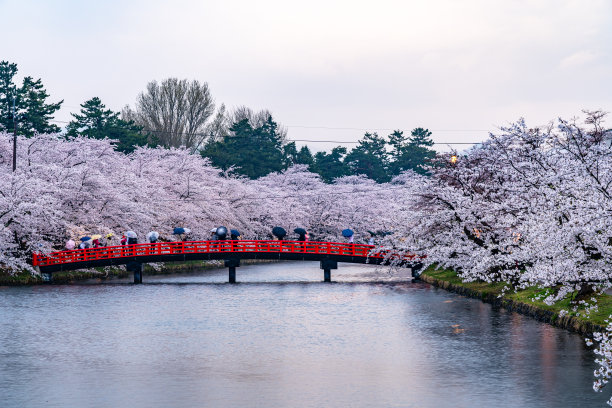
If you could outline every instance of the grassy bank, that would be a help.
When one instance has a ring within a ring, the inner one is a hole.
[[[587,302],[591,298],[597,299],[598,309],[590,312],[587,317],[583,306],[574,311],[575,302],[580,299],[567,298],[552,305],[547,305],[543,301],[548,289],[534,287],[516,291],[512,289],[508,290],[502,295],[506,283],[463,282],[453,270],[439,269],[431,266],[421,273],[421,279],[435,286],[473,298],[478,298],[495,306],[501,307],[527,315],[559,327],[585,334],[603,330],[606,325],[605,321],[612,313],[612,296],[604,294],[593,294],[587,295]],[[562,314],[563,309],[568,311],[567,315]]]
[[[100,278],[125,277],[129,275],[123,268],[109,268],[105,270],[104,268],[94,268],[94,269],[63,272],[57,272],[53,274],[53,283],[68,283],[81,280]],[[0,270],[0,286],[10,286],[33,285],[45,283],[40,275],[34,275],[26,271],[15,274],[10,274]]]
[[[96,268],[53,273],[53,283],[68,283],[91,279],[99,279],[103,280],[117,278],[123,278],[131,276],[131,273],[126,271],[124,267],[109,267],[105,268]],[[209,261],[193,260],[195,261],[173,262],[161,264],[156,267],[146,264],[143,267],[143,276],[160,275],[198,271],[204,269],[223,268],[223,261]],[[33,285],[45,283],[40,275],[33,275],[28,272],[21,272],[14,274],[10,274],[6,271],[0,270],[0,286],[10,286]],[[274,260],[247,260],[240,261],[242,265],[261,263],[278,262]]]

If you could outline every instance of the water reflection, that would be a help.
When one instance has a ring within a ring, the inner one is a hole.
[[[127,280],[111,284],[44,286],[0,290],[0,383],[5,407],[119,407],[268,406],[315,407],[322,406],[479,407],[500,406],[515,407],[602,406],[605,396],[591,392],[592,355],[584,347],[580,337],[503,310],[495,310],[479,301],[465,298],[419,283],[412,284],[371,267],[342,265],[331,274],[336,284],[324,284],[317,263],[281,263],[238,268],[239,285],[226,285],[227,270],[216,270],[180,276],[144,276],[144,285],[130,285]]]

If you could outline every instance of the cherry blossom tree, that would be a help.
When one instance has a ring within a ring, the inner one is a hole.
[[[611,286],[612,214],[610,208],[610,189],[612,185],[612,163],[611,132],[603,127],[604,113],[587,111],[585,121],[560,119],[547,127],[528,128],[523,119],[505,128],[481,145],[451,161],[451,155],[441,155],[431,168],[432,178],[420,178],[406,173],[391,182],[405,186],[405,201],[411,204],[408,211],[400,211],[397,215],[404,232],[388,239],[387,245],[392,248],[427,255],[426,261],[455,269],[464,280],[503,281],[516,288],[532,285],[555,288],[546,301],[551,303],[571,293],[583,294],[596,289],[602,290]],[[610,340],[605,334],[596,337],[600,342],[599,352],[605,355],[612,347]],[[598,359],[601,365],[599,385],[603,385],[602,378],[606,378],[605,359]]]
[[[307,228],[313,240],[342,241],[341,231],[346,228],[355,230],[355,242],[367,243],[370,231],[387,233],[379,250],[389,253],[413,253],[425,256],[424,263],[453,268],[465,281],[507,282],[509,289],[533,286],[552,288],[546,301],[552,303],[572,293],[582,295],[612,286],[612,131],[605,129],[603,112],[586,112],[585,119],[559,120],[547,126],[531,128],[521,119],[493,135],[485,142],[463,153],[440,154],[429,169],[430,177],[408,171],[381,185],[363,176],[345,176],[328,185],[302,164],[252,181],[213,167],[208,160],[183,148],[138,148],[128,156],[114,150],[113,141],[54,135],[36,135],[18,140],[18,168],[12,172],[12,135],[0,132],[0,268],[13,272],[31,269],[28,263],[33,252],[48,252],[62,248],[64,241],[88,234],[116,233],[132,230],[143,238],[149,230],[159,231],[161,239],[174,240],[173,227],[189,227],[192,240],[208,240],[210,228],[222,225],[239,230],[246,239],[269,239],[272,227],[279,225],[287,229],[291,240],[294,227]],[[612,324],[606,333],[596,335],[599,368],[595,388],[601,389],[610,378],[609,358],[612,348]]]

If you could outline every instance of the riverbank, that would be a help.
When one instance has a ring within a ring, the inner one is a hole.
[[[118,278],[125,278],[131,276],[131,272],[127,272],[124,266],[96,268],[53,273],[53,283],[58,284],[64,284],[93,279],[97,279],[104,280]],[[143,275],[146,276],[193,272],[205,269],[223,268],[223,261],[206,261],[194,260],[196,261],[174,262],[169,262],[153,266],[148,264],[143,265]],[[46,284],[41,275],[34,275],[28,272],[22,272],[15,274],[10,274],[0,270],[0,286],[16,286]],[[241,261],[241,265],[276,262],[276,260],[246,259]]]
[[[430,266],[420,275],[420,279],[435,286],[467,297],[476,298],[491,304],[495,307],[500,307],[523,314],[558,327],[588,335],[594,332],[604,331],[606,325],[605,321],[612,313],[612,296],[604,294],[588,294],[588,300],[592,297],[597,299],[598,310],[591,310],[587,317],[584,308],[575,309],[570,299],[565,299],[551,306],[546,304],[542,300],[547,290],[535,287],[517,291],[510,290],[502,294],[506,283],[467,282],[463,282],[453,270],[440,269]],[[565,316],[562,311],[569,311]]]

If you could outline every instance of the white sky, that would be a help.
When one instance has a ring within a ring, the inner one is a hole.
[[[41,78],[53,101],[64,99],[64,106],[55,119],[68,121],[84,101],[97,95],[113,111],[133,103],[149,81],[175,77],[207,81],[217,102],[231,107],[241,105],[272,111],[276,120],[289,128],[289,139],[357,141],[367,129],[386,135],[397,128],[407,131],[418,126],[430,128],[436,142],[480,141],[497,128],[524,116],[529,125],[542,125],[559,116],[566,118],[580,115],[582,109],[612,110],[612,0],[433,0],[321,1],[295,2],[287,0],[230,1],[201,1],[111,0],[95,2],[75,0],[0,0],[1,22],[0,59],[18,63],[19,79],[25,75]],[[336,144],[308,143],[313,150],[329,149]],[[315,128],[352,128],[356,130]]]

